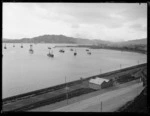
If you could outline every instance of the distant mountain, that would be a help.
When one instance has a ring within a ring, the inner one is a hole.
[[[131,40],[123,42],[120,42],[117,44],[122,45],[147,45],[147,39],[145,38],[143,39],[141,39]]]
[[[78,38],[69,37],[62,35],[41,35],[43,36],[39,36],[31,38],[14,39],[13,40],[11,39],[3,39],[3,42],[6,43],[64,43],[79,44],[86,44],[99,45],[104,44],[108,44],[111,42],[100,40],[93,40]]]
[[[139,39],[133,40],[122,42],[114,43],[109,46],[114,47],[122,48],[123,46],[123,48],[134,49],[139,50],[143,50],[147,51],[147,39],[145,38],[143,39]]]
[[[121,42],[113,42],[101,40],[96,39],[92,40],[79,38],[69,37],[62,35],[41,35],[43,36],[39,36],[31,38],[14,39],[5,39],[7,38],[3,39],[4,44],[5,43],[64,43],[79,44],[87,44],[99,46],[103,45],[114,46],[118,47],[123,46],[141,45],[147,46],[147,39],[140,39],[127,41]]]

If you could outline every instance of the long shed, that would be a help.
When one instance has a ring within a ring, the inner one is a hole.
[[[107,79],[102,78],[98,77],[94,78],[96,79],[90,79],[89,82],[89,87],[95,89],[101,89],[102,82],[103,84],[105,81],[105,83],[110,81]]]

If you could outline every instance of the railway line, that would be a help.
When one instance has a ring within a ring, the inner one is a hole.
[[[27,93],[16,96],[11,97],[4,99],[3,100],[3,111],[25,111],[34,108],[46,105],[47,104],[52,104],[66,99],[66,88],[65,90],[66,84],[62,84],[56,86],[43,89]],[[123,69],[115,71],[114,71],[107,73],[93,76],[82,80],[83,81],[79,80],[67,83],[67,85],[69,88],[68,94],[71,95],[72,93],[72,97],[74,97],[92,92],[96,91],[94,90],[90,90],[92,89],[85,86],[81,86],[82,84],[83,83],[88,81],[89,79],[97,77],[108,78],[110,79],[115,77],[117,75],[122,75],[129,74],[129,73],[133,74],[142,70],[145,68],[146,68],[147,64],[145,63],[143,64],[138,65]],[[87,92],[84,92],[85,91]]]

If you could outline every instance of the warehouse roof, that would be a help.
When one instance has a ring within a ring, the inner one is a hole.
[[[100,85],[105,81],[106,82],[110,81],[107,79],[97,77],[94,79],[90,79],[89,82],[92,83]]]

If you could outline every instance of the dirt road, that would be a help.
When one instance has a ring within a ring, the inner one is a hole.
[[[66,104],[66,100],[52,105],[49,105],[41,107],[31,110],[29,111],[34,111],[38,112],[38,111],[42,112],[46,111],[67,112],[101,112],[101,101],[102,103],[102,111],[105,112],[109,112],[114,111],[118,108],[125,104],[127,102],[133,99],[143,90],[142,83],[132,82],[130,82],[126,84],[119,85],[119,87],[112,88],[109,90],[107,90],[99,92],[99,91],[95,93],[91,93],[83,96],[74,98],[69,100],[69,104]],[[106,92],[107,91],[109,92]]]
[[[54,110],[55,111],[59,111],[68,112],[70,111],[77,112],[75,111],[80,112],[101,112],[101,109],[103,113],[104,112],[110,112],[114,111],[118,108],[125,104],[127,102],[135,98],[143,89],[141,82],[140,84],[135,84],[131,86],[124,88],[116,90],[100,95],[84,100],[79,103],[70,104],[70,105]],[[102,101],[102,105],[101,104]],[[100,107],[102,106],[102,108]]]

